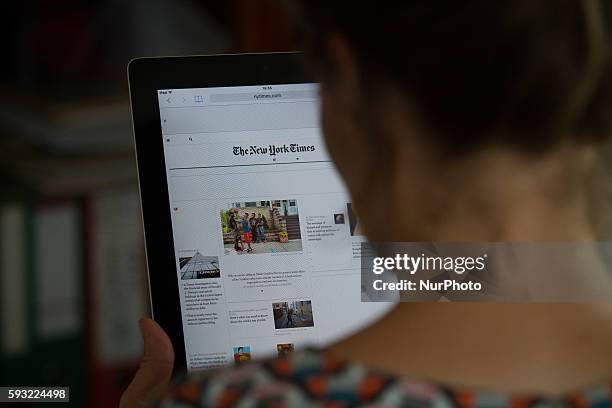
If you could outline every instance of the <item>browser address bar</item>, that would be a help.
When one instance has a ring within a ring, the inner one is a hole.
[[[214,94],[210,95],[210,102],[214,103],[233,102],[269,101],[270,100],[310,100],[318,98],[318,92],[315,90],[301,90],[299,91],[278,91],[264,92],[240,93]]]

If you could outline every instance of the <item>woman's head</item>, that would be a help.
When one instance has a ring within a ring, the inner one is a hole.
[[[471,178],[489,173],[498,177],[485,182],[492,187],[496,182],[512,184],[514,168],[537,177],[569,183],[549,194],[573,193],[575,174],[588,174],[592,151],[609,136],[612,128],[612,55],[609,41],[612,5],[603,0],[502,0],[498,1],[438,0],[384,2],[375,5],[345,1],[301,0],[305,41],[321,83],[322,125],[330,153],[346,181],[360,213],[408,212],[432,226],[444,217],[439,200],[451,207],[457,197],[469,190]],[[363,220],[365,231],[379,239],[384,233],[381,220]],[[422,238],[415,233],[401,239]]]

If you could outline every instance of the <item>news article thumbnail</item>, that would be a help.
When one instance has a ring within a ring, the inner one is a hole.
[[[294,352],[294,344],[292,343],[280,343],[282,344],[277,344],[277,349],[278,355],[279,357],[283,357],[288,355]]]
[[[236,346],[238,347],[233,347],[233,352],[234,362],[237,364],[243,363],[251,360],[251,355],[250,346]]]
[[[312,305],[310,300],[305,300],[303,301],[279,302],[272,303],[272,306],[274,319],[275,329],[284,329],[306,327],[313,327],[314,323],[312,309]]]
[[[220,277],[221,273],[219,266],[219,260],[217,256],[205,256],[197,252],[192,257],[183,257],[179,258],[181,280],[197,279],[218,278]]]
[[[338,214],[334,214],[334,222],[336,225],[341,224],[345,224],[345,218],[344,214],[340,213],[336,213]]]
[[[225,255],[234,254],[239,255],[284,252],[293,252],[302,251],[302,241],[297,201],[292,199],[272,200],[237,202],[229,204],[227,209],[222,210],[220,215]]]

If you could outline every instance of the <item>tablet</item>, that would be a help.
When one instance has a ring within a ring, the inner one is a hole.
[[[363,238],[345,188],[328,155],[320,132],[317,85],[304,73],[300,53],[275,53],[138,59],[131,62],[128,71],[153,317],[169,334],[176,353],[176,368],[198,370],[290,353],[307,347],[324,346],[352,333],[382,315],[391,305],[362,302],[359,255]]]

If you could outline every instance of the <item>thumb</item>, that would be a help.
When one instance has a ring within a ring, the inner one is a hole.
[[[144,351],[139,368],[134,378],[122,396],[120,404],[120,408],[139,408],[144,407],[152,400],[160,396],[164,391],[168,384],[172,374],[174,362],[174,353],[171,342],[167,335],[164,331],[156,322],[149,318],[141,318],[139,322],[139,326],[144,343]]]

